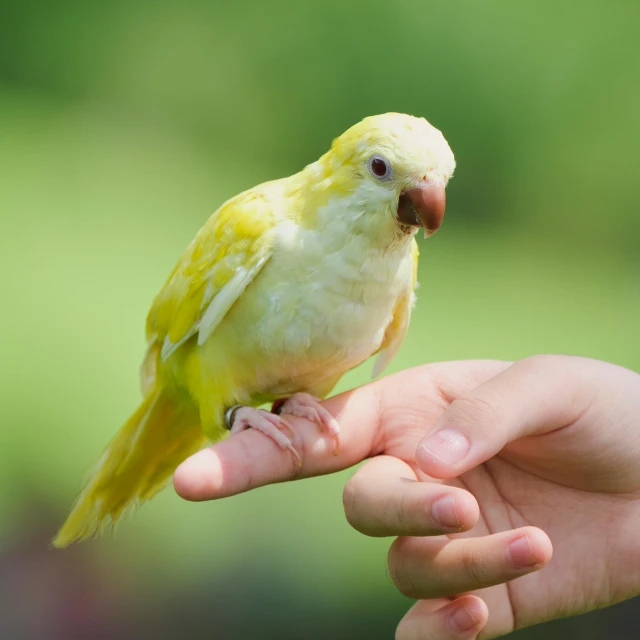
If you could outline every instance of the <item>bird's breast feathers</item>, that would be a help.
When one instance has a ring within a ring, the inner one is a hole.
[[[336,377],[377,352],[385,337],[385,331],[392,321],[398,300],[403,296],[410,296],[413,289],[413,267],[412,236],[400,237],[389,235],[394,241],[380,242],[380,217],[377,227],[371,226],[368,234],[365,221],[354,231],[354,207],[362,208],[364,217],[368,214],[366,199],[357,190],[348,197],[330,200],[319,213],[319,217],[326,217],[330,222],[310,229],[291,219],[282,220],[276,227],[272,256],[262,271],[238,301],[228,320],[252,318],[251,332],[244,333],[243,350],[249,349],[256,360],[265,364],[261,383],[267,386],[285,372],[289,378]],[[389,224],[394,224],[390,213]]]

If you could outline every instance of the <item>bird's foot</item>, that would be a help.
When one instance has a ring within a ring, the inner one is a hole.
[[[280,416],[265,410],[241,405],[235,405],[228,410],[225,415],[225,421],[231,435],[238,433],[248,428],[252,428],[262,433],[268,437],[284,450],[288,450],[293,456],[299,469],[302,465],[302,459],[291,440],[283,431],[293,432],[290,425]]]
[[[334,439],[334,455],[338,454],[340,450],[340,427],[337,421],[320,403],[319,399],[307,393],[297,393],[287,399],[277,401],[273,404],[272,413],[279,416],[286,414],[301,417],[317,424],[322,430],[327,432]]]

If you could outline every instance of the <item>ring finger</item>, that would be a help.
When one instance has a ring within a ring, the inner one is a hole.
[[[455,539],[404,537],[398,538],[390,548],[388,560],[390,574],[397,587],[403,594],[413,598],[426,599],[454,595],[499,584],[540,569],[550,560],[552,553],[551,542],[544,532],[534,527],[524,527],[519,529],[476,538],[459,538]]]

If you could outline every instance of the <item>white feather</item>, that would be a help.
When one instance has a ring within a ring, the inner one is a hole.
[[[215,329],[234,303],[242,294],[248,285],[262,268],[269,257],[268,255],[262,258],[254,265],[249,270],[244,267],[240,267],[229,281],[215,296],[202,316],[199,327],[198,345],[202,345],[211,335]]]
[[[204,312],[199,322],[194,323],[192,327],[175,343],[170,340],[168,334],[165,338],[161,350],[161,357],[164,362],[181,346],[198,332],[198,345],[202,345],[211,335],[231,307],[242,294],[248,285],[262,268],[270,256],[266,255],[249,269],[239,266],[231,278],[213,298]]]

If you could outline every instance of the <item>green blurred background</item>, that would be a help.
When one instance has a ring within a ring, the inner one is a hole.
[[[420,297],[408,337],[392,371],[433,360],[487,357],[513,359],[541,352],[579,353],[640,370],[640,203],[637,154],[640,147],[640,60],[637,43],[640,4],[628,2],[399,2],[241,2],[167,1],[3,0],[0,12],[0,288],[2,292],[0,384],[0,637],[9,639],[142,638],[389,638],[409,602],[396,593],[384,569],[388,540],[366,539],[349,528],[342,515],[341,488],[350,473],[267,488],[216,503],[188,504],[168,490],[109,537],[59,553],[46,547],[77,491],[84,471],[139,400],[137,369],[144,351],[143,324],[148,306],[179,255],[209,214],[226,198],[261,181],[291,174],[324,152],[332,138],[366,115],[393,110],[425,116],[446,134],[459,164],[449,190],[449,208],[443,230],[422,245]],[[514,634],[519,638],[637,638],[637,600],[609,611]],[[344,378],[340,390],[368,381],[369,363]]]

